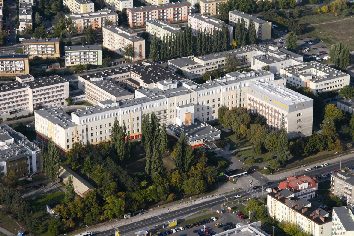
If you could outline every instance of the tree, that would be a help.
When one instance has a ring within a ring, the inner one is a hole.
[[[350,52],[348,46],[343,44],[344,43],[338,43],[331,46],[329,54],[330,56],[330,62],[334,64],[337,68],[344,70],[347,68],[350,63]]]
[[[54,236],[59,235],[60,233],[60,223],[58,219],[52,218],[49,222],[48,227],[48,231],[49,235]]]
[[[295,33],[293,32],[291,32],[287,35],[285,43],[286,47],[288,50],[292,50],[292,51],[296,49],[297,47],[297,37]]]
[[[60,161],[60,155],[58,150],[55,145],[52,141],[49,141],[47,151],[43,153],[43,157],[44,169],[45,174],[53,181],[57,179],[59,173]]]
[[[225,65],[224,69],[227,73],[236,71],[243,63],[243,61],[241,59],[234,55],[228,55],[226,59]]]
[[[287,235],[298,236],[310,236],[310,234],[305,233],[299,226],[288,222],[282,222],[280,223],[280,227]]]
[[[346,86],[345,86],[339,91],[339,95],[343,98],[348,99],[352,99],[354,96],[354,88],[349,85]]]
[[[96,40],[95,32],[93,28],[91,27],[87,27],[86,29],[85,27],[83,34],[84,32],[84,40],[86,40],[82,43],[90,44],[94,44]]]
[[[151,40],[150,49],[149,59],[155,62],[159,60],[159,42],[157,37],[155,36],[157,35],[153,35]]]
[[[262,150],[262,146],[263,146],[267,131],[266,127],[262,125],[258,124],[251,124],[250,127],[248,136],[250,141],[253,145],[253,149],[254,151],[257,155],[261,154]]]
[[[247,201],[245,208],[246,211],[251,213],[251,214],[254,218],[251,217],[251,221],[257,220],[258,221],[266,222],[269,218],[266,207],[265,207],[264,203],[257,199],[251,199]]]
[[[336,125],[336,123],[341,121],[344,117],[344,115],[342,111],[333,104],[327,104],[325,108],[324,120],[332,120]]]
[[[111,220],[111,219],[120,217],[124,214],[125,204],[124,199],[115,195],[110,195],[112,196],[108,196],[105,200],[105,204],[103,208],[104,210],[103,214],[103,218],[106,219]]]
[[[127,45],[124,49],[124,56],[130,59],[131,61],[134,57],[135,52],[134,54],[134,48],[132,44]]]
[[[66,188],[65,195],[64,201],[67,203],[68,203],[74,200],[75,198],[75,193],[73,184],[71,176],[70,178],[69,176],[69,180],[67,184],[66,185],[65,190]]]
[[[254,22],[252,20],[249,25],[248,32],[248,39],[250,44],[256,44],[257,42],[257,35]]]
[[[127,133],[125,125],[121,126],[120,125],[116,118],[113,124],[111,135],[111,139],[116,150],[118,161],[120,161],[121,162],[130,158],[130,151],[131,153],[130,147],[129,136]]]

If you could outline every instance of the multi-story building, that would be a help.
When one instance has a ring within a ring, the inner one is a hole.
[[[40,156],[41,149],[31,142],[22,134],[14,130],[6,124],[0,124],[0,175],[5,175],[11,173],[20,178],[30,174],[35,173],[41,169]]]
[[[302,87],[309,88],[313,93],[317,93],[333,91],[336,91],[350,84],[350,75],[333,68],[327,65],[322,64],[318,62],[314,62],[303,63],[296,65],[280,69],[280,74],[284,77],[289,85],[296,87]]]
[[[181,32],[181,28],[177,26],[172,25],[162,21],[156,20],[147,20],[146,23],[146,32],[147,32],[151,35],[153,35],[162,40],[162,39],[175,35],[179,32]]]
[[[35,58],[33,57],[38,57],[46,59],[49,58],[56,58],[60,57],[60,40],[57,38],[52,38],[50,39],[31,39],[23,40],[22,42],[22,46],[24,54],[27,54],[30,59]]]
[[[118,23],[118,16],[115,12],[108,9],[103,9],[98,11],[89,13],[79,14],[73,14],[66,16],[71,19],[78,32],[81,33],[85,30],[83,29],[90,27],[94,29],[100,29],[104,26],[112,24],[113,25],[117,25]]]
[[[145,0],[145,2],[151,5],[163,5],[169,3],[169,0]]]
[[[320,208],[314,208],[308,200],[296,198],[297,197],[288,196],[288,194],[283,192],[284,190],[279,191],[275,190],[267,195],[267,207],[269,215],[273,218],[280,222],[286,222],[294,224],[301,228],[305,232],[311,235],[316,236],[331,236],[332,220],[331,222],[330,214],[324,210]]]
[[[63,0],[63,4],[67,7],[68,7],[71,13],[77,14],[81,14],[90,13],[94,12],[94,4],[92,1],[88,0]]]
[[[40,78],[34,78],[30,76],[19,76],[15,82],[8,83],[0,85],[0,119],[5,120],[11,118],[15,118],[31,114],[36,109],[43,107],[61,106],[65,104],[65,99],[69,98],[69,82],[61,77],[57,76],[53,76]]]
[[[244,20],[246,28],[250,28],[249,27],[252,21],[255,25],[255,29],[257,34],[257,38],[261,40],[267,40],[271,39],[271,37],[272,23],[258,18],[252,15],[251,15],[238,11],[234,10],[236,11],[230,11],[229,14],[229,22],[232,23],[236,23],[241,22],[242,18]]]
[[[3,76],[14,76],[18,75],[29,74],[29,62],[28,57],[27,55],[17,54],[12,54],[10,55],[0,55],[0,77]]]
[[[220,13],[220,5],[221,5],[227,2],[227,0],[201,0],[199,1],[200,7],[200,13],[204,15],[208,15],[212,16],[219,15]]]
[[[207,122],[218,118],[218,111],[221,106],[225,106],[229,108],[238,107],[257,109],[261,112],[263,108],[258,108],[250,98],[249,87],[253,84],[261,86],[263,93],[263,102],[268,106],[272,106],[273,113],[282,113],[286,130],[293,131],[289,119],[293,119],[294,114],[303,113],[304,109],[311,110],[306,106],[313,102],[310,98],[306,104],[305,98],[301,95],[286,89],[275,89],[271,91],[263,89],[264,85],[255,81],[268,81],[273,84],[274,75],[266,71],[245,73],[235,72],[217,80],[205,84],[199,85],[189,80],[178,81],[174,80],[156,82],[154,87],[148,86],[135,91],[135,98],[111,103],[102,103],[98,106],[72,112],[70,116],[63,111],[43,109],[35,112],[35,122],[36,132],[45,137],[51,139],[63,150],[69,150],[75,142],[96,144],[110,139],[111,128],[115,119],[121,124],[125,124],[133,139],[141,137],[141,121],[144,114],[155,113],[161,122],[167,126],[171,124],[177,124],[188,125],[193,124],[195,120],[201,122]],[[312,116],[308,118],[306,126],[311,127],[310,131],[306,130],[304,135],[308,135],[312,128]],[[269,125],[273,125],[273,120],[268,120]],[[303,131],[295,127],[297,132]],[[252,92],[257,89],[252,88]],[[287,104],[288,109],[284,108]],[[285,94],[288,98],[284,98]]]
[[[250,223],[245,225],[239,224],[238,227],[219,233],[215,234],[215,236],[270,236],[270,234],[268,234],[261,229],[261,222],[259,221],[257,222]]]
[[[269,83],[259,82],[251,83],[246,97],[247,101],[246,106],[249,111],[257,113],[265,117],[268,125],[277,129],[281,129],[283,127],[288,133],[289,137],[308,136],[312,135],[313,113],[313,100],[289,89]]]
[[[28,3],[21,3],[23,4],[19,4],[19,8],[18,15],[19,25],[17,29],[18,32],[21,33],[25,31],[27,29],[32,29],[33,20],[32,17],[33,13],[32,8],[33,5]]]
[[[354,183],[354,173],[351,171],[337,171],[339,172],[334,172],[331,177],[331,191],[334,195],[346,200],[347,204],[349,204],[353,205],[354,203],[354,187],[353,189]]]
[[[225,28],[227,28],[231,35],[233,31],[231,26],[226,26],[228,25],[224,22],[218,19],[209,16],[198,14],[193,14],[189,16],[188,20],[188,24],[190,28],[191,28],[193,32],[204,32],[210,34],[214,34],[215,31],[221,31]]]
[[[132,8],[133,6],[133,0],[104,0],[105,4],[110,8],[115,11],[123,11],[123,9]]]
[[[135,7],[127,9],[129,27],[133,28],[138,27],[145,27],[146,21],[154,19],[164,21],[170,23],[174,23],[187,22],[191,11],[191,4],[187,2],[179,2],[175,3],[168,3],[163,5],[157,6],[149,6]]]
[[[316,180],[312,177],[304,175],[302,176],[295,176],[287,177],[287,179],[286,180],[279,183],[278,188],[280,190],[288,190],[291,195],[288,196],[290,196],[308,200],[316,196],[316,192],[318,189],[318,184]]]
[[[224,67],[229,57],[238,59],[242,63],[246,65],[250,65],[252,69],[256,70],[268,68],[269,71],[275,74],[279,73],[282,68],[295,65],[302,63],[303,59],[301,55],[296,54],[282,48],[278,48],[273,46],[269,46],[251,45],[228,51],[220,52],[197,57],[192,56],[174,59],[168,61],[169,66],[175,69],[180,69],[187,77],[192,79],[198,77],[199,77],[209,71],[220,69]]]
[[[103,47],[104,47],[110,50],[124,55],[126,51],[131,46],[133,50],[133,56],[128,58],[134,61],[140,61],[145,59],[145,40],[137,35],[138,34],[129,29],[125,29],[120,27],[111,26],[107,26],[102,28],[103,42]]]
[[[346,206],[341,206],[343,207],[335,207],[333,208],[332,217],[332,236],[350,236],[354,235],[354,214],[353,210]]]
[[[19,2],[18,0],[19,4],[29,4],[33,6],[34,4],[35,6],[35,0],[19,0]]]
[[[80,46],[65,46],[65,66],[67,67],[79,65],[102,65],[102,46],[100,45],[84,45]]]

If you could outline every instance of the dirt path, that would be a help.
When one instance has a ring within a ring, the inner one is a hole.
[[[337,20],[331,21],[320,23],[314,24],[310,24],[310,26],[324,25],[328,24],[335,23],[351,19],[354,17],[351,16],[349,17]]]

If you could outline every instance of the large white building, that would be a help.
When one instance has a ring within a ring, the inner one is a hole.
[[[349,170],[350,171],[346,171],[342,170],[340,171],[334,172],[331,176],[331,190],[332,194],[346,201],[348,203],[346,204],[354,205],[354,172]]]
[[[284,124],[290,135],[294,133],[305,132],[300,135],[310,135],[312,128],[312,100],[290,90],[273,85],[270,91],[265,83],[255,83],[253,87],[249,87],[256,81],[261,81],[275,83],[273,74],[266,71],[256,71],[258,72],[240,73],[236,72],[214,81],[201,85],[188,80],[177,81],[171,80],[156,82],[154,86],[144,87],[135,91],[135,98],[117,102],[103,103],[97,106],[74,112],[70,115],[58,110],[41,109],[35,112],[35,122],[36,132],[45,137],[51,139],[63,150],[70,150],[75,142],[96,144],[110,139],[111,128],[115,119],[121,124],[125,123],[132,138],[139,138],[141,134],[141,121],[144,114],[155,113],[164,125],[192,123],[196,120],[204,123],[218,118],[218,111],[221,106],[225,106],[229,108],[243,107],[252,109],[257,112],[258,106],[254,106],[256,98],[268,107],[273,113],[282,117]],[[292,124],[294,116],[298,119],[303,119],[304,127],[309,127],[307,131]],[[248,91],[256,91],[258,85],[263,94],[250,95]],[[276,119],[269,119],[268,123],[275,126]]]
[[[249,45],[251,46],[245,46],[238,49],[205,55],[197,57],[192,56],[174,59],[168,61],[168,65],[173,68],[182,70],[183,73],[190,79],[202,76],[206,72],[224,68],[227,61],[228,57],[234,57],[250,65],[252,69],[256,70],[268,68],[269,71],[275,74],[279,73],[281,69],[290,66],[301,64],[303,60],[302,56],[291,52],[282,48],[278,48],[273,46]]]
[[[15,82],[0,84],[0,118],[3,120],[29,115],[36,109],[43,107],[62,106],[65,104],[65,99],[69,98],[69,82],[61,77],[57,76],[53,76],[40,78],[34,78],[31,76],[19,76]]]
[[[267,207],[269,215],[273,218],[280,222],[286,222],[294,224],[301,228],[305,232],[311,235],[316,236],[331,236],[332,224],[331,218],[329,213],[324,210],[320,208],[316,208],[312,207],[312,203],[305,199],[301,199],[290,196],[286,192],[284,193],[285,190],[280,191],[275,190],[267,195]]]
[[[333,208],[332,219],[332,236],[353,236],[354,234],[354,214],[353,210],[348,207],[344,206],[340,207],[335,207]]]
[[[221,20],[209,16],[198,14],[193,14],[189,16],[188,21],[188,26],[191,28],[193,32],[204,32],[210,34],[214,34],[216,30],[217,31],[221,31],[224,29],[222,28],[227,28],[230,33],[230,36],[232,36],[233,31],[232,27],[227,25],[226,23]]]
[[[167,23],[166,22],[154,19],[155,20],[147,20],[146,23],[146,32],[147,32],[151,35],[153,35],[160,39],[163,39],[168,37],[173,36],[180,32],[181,32],[181,28],[177,26]]]
[[[229,22],[232,23],[237,23],[242,21],[242,19],[245,23],[246,28],[250,28],[249,27],[252,21],[254,23],[257,36],[258,39],[263,40],[267,40],[271,39],[271,37],[272,23],[258,18],[252,15],[247,14],[236,10],[229,12]]]
[[[63,0],[63,5],[64,5],[69,8],[69,9],[71,13],[80,14],[89,13],[94,12],[94,4],[92,1],[88,0]]]
[[[80,46],[65,46],[65,66],[67,67],[79,65],[102,65],[102,46],[100,45],[84,45]]]
[[[312,92],[317,93],[333,91],[339,90],[345,86],[349,85],[350,81],[350,75],[333,68],[327,65],[317,62],[313,62],[303,63],[296,65],[288,67],[282,68],[279,73],[287,80],[287,84],[296,87],[300,87],[309,88]]]
[[[39,156],[40,156],[41,149],[31,142],[22,134],[14,130],[6,124],[0,124],[0,175],[5,175],[9,173],[15,174],[18,178],[35,173],[41,169],[41,165]]]
[[[132,31],[132,30],[119,27],[111,26],[107,26],[102,28],[103,42],[103,47],[120,54],[124,54],[127,48],[131,46],[133,50],[133,56],[131,59],[135,61],[145,60],[145,40],[142,38],[137,36],[137,33]]]

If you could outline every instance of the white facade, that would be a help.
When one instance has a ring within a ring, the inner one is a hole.
[[[33,4],[29,3],[20,3],[19,6],[18,15],[19,25],[17,29],[18,32],[21,33],[25,31],[27,29],[32,29],[33,20],[32,17],[33,13],[32,8]]]
[[[64,5],[69,8],[70,12],[73,13],[81,14],[86,13],[90,13],[95,11],[94,8],[94,4],[92,1],[88,0],[63,0],[63,5]]]
[[[216,18],[212,18],[212,17],[199,14],[194,14],[189,16],[188,21],[188,26],[195,32],[204,32],[210,34],[214,34],[215,31],[220,31],[225,27],[227,26],[224,22]]]
[[[113,10],[118,11],[123,11],[123,9],[132,8],[133,6],[133,0],[104,0],[105,4],[110,8]]]
[[[332,68],[327,65],[322,64],[318,62],[310,62],[306,63],[302,63],[298,65],[293,66],[284,68],[279,71],[281,75],[286,78],[288,84],[292,86],[309,88],[312,92],[317,93],[333,91],[339,90],[345,86],[349,85],[350,81],[350,75],[333,68]]]
[[[162,40],[163,39],[166,37],[169,37],[175,35],[179,32],[181,32],[181,28],[180,28],[177,26],[172,25],[162,21],[156,20],[147,20],[146,23],[146,32],[147,32],[151,35],[153,35]]]
[[[65,46],[65,66],[67,67],[79,65],[102,65],[102,47],[99,45],[86,45],[82,46]]]
[[[318,209],[310,208],[312,207],[311,203],[306,200],[302,199],[295,199],[287,198],[278,193],[269,193],[267,196],[267,207],[269,215],[273,218],[280,222],[288,222],[294,224],[298,226],[305,232],[311,235],[316,236],[331,236],[332,223],[330,218],[329,213],[319,208]]]
[[[348,207],[343,206],[341,207],[335,207],[333,208],[332,219],[332,236],[353,236],[354,234],[354,215],[353,210],[352,210]]]
[[[0,86],[0,118],[4,120],[28,115],[32,113],[36,109],[43,107],[59,107],[64,105],[66,100],[69,96],[69,82],[58,76],[50,76],[52,77],[37,78],[24,82],[15,82]]]
[[[190,116],[202,122],[210,121],[218,118],[218,111],[221,106],[225,106],[229,108],[238,107],[248,107],[248,87],[256,81],[274,81],[274,76],[272,73],[263,71],[244,73],[243,74],[236,72],[214,81],[203,85],[199,85],[189,80],[183,80],[181,85],[167,90],[159,89],[159,85],[150,89],[145,88],[135,91],[135,99],[125,100],[114,103],[106,104],[71,113],[71,117],[67,115],[59,121],[53,117],[59,116],[52,114],[54,111],[44,110],[35,111],[35,121],[36,131],[47,138],[51,138],[56,144],[64,150],[70,150],[74,142],[81,142],[85,145],[88,141],[93,144],[99,143],[110,139],[111,128],[115,119],[121,124],[125,123],[128,130],[133,138],[138,138],[141,134],[141,125],[142,115],[154,112],[163,124],[176,124],[180,119],[178,113],[183,107],[187,107],[188,113],[193,111],[189,109],[194,107],[194,113]],[[304,99],[302,95],[286,90],[292,97],[298,95],[299,102],[291,100],[288,110],[279,108],[279,106],[274,106],[273,110],[277,109],[283,113],[286,124],[291,123],[287,119],[292,119],[293,115],[299,113],[297,110],[303,110],[302,106]],[[279,105],[284,99],[274,95],[278,91],[264,91],[275,99],[279,99]],[[312,104],[312,100],[308,98],[308,105]],[[271,104],[276,104],[276,101],[267,102]],[[56,132],[51,128],[56,127]],[[59,110],[56,114],[61,114]],[[267,121],[271,124],[271,120]]]

